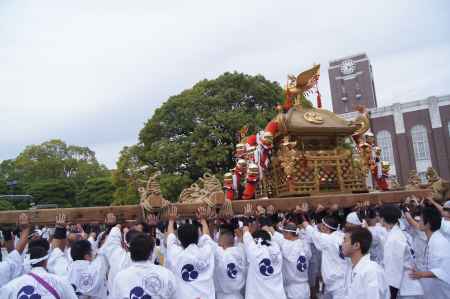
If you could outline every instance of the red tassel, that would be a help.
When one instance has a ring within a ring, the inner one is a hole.
[[[317,90],[317,106],[318,108],[322,108],[321,95],[318,89]]]

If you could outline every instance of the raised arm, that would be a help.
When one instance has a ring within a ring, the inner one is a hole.
[[[15,248],[21,255],[24,250],[25,248],[28,243],[28,237],[30,233],[30,227],[29,218],[27,214],[23,213],[21,215],[20,213],[18,220],[18,224],[20,231],[20,238]]]
[[[53,248],[58,248],[63,252],[64,252],[66,244],[67,237],[66,224],[66,215],[62,213],[61,213],[56,216],[54,236],[52,242]]]

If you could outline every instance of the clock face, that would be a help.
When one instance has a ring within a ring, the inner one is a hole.
[[[355,70],[355,63],[351,60],[346,60],[342,62],[340,68],[341,72],[345,75],[348,75],[354,72]]]

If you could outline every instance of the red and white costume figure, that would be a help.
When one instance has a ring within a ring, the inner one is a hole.
[[[224,176],[224,189],[226,198],[230,200],[234,200],[236,198],[234,197],[235,193],[233,187],[233,174],[231,173],[226,173]]]
[[[389,190],[388,177],[389,177],[390,163],[386,161],[382,161],[381,164],[381,170],[382,174],[381,175],[377,180],[377,185],[379,189],[383,191],[387,191]]]
[[[242,185],[242,181],[246,178],[247,168],[247,164],[246,160],[242,159],[239,159],[233,172],[233,189],[235,193],[236,199],[240,199],[241,195]]]
[[[248,169],[246,179],[245,189],[243,194],[243,198],[241,199],[248,200],[253,199],[255,195],[256,187],[257,182],[258,184],[259,176],[259,168],[256,164],[252,163],[250,163]]]

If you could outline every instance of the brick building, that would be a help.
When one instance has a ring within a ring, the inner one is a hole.
[[[356,112],[342,113],[351,107],[345,108],[348,104],[362,104],[369,108],[372,131],[376,138],[377,143],[382,149],[382,159],[391,162],[391,175],[396,176],[401,184],[406,184],[409,171],[413,169],[417,170],[422,179],[424,179],[426,169],[431,165],[443,178],[450,179],[450,95],[436,97],[432,96],[425,99],[402,103],[397,103],[383,107],[377,107],[374,89],[372,70],[368,59],[364,60],[365,64],[360,64],[365,69],[360,69],[357,63],[348,63],[354,58],[349,57],[330,62],[330,82],[342,80],[336,78],[345,75],[336,71],[336,66],[345,61],[347,65],[354,65],[353,73],[360,73],[359,82],[352,79],[346,79],[345,86],[347,99],[343,100],[342,89],[332,87],[333,110],[347,119],[354,119]],[[373,94],[374,98],[365,99],[356,97],[357,92],[349,92],[359,90],[359,94]],[[353,56],[358,60],[366,59],[365,54]],[[361,75],[370,71],[370,77]],[[349,72],[344,65],[341,69]],[[367,81],[363,83],[363,77]]]

